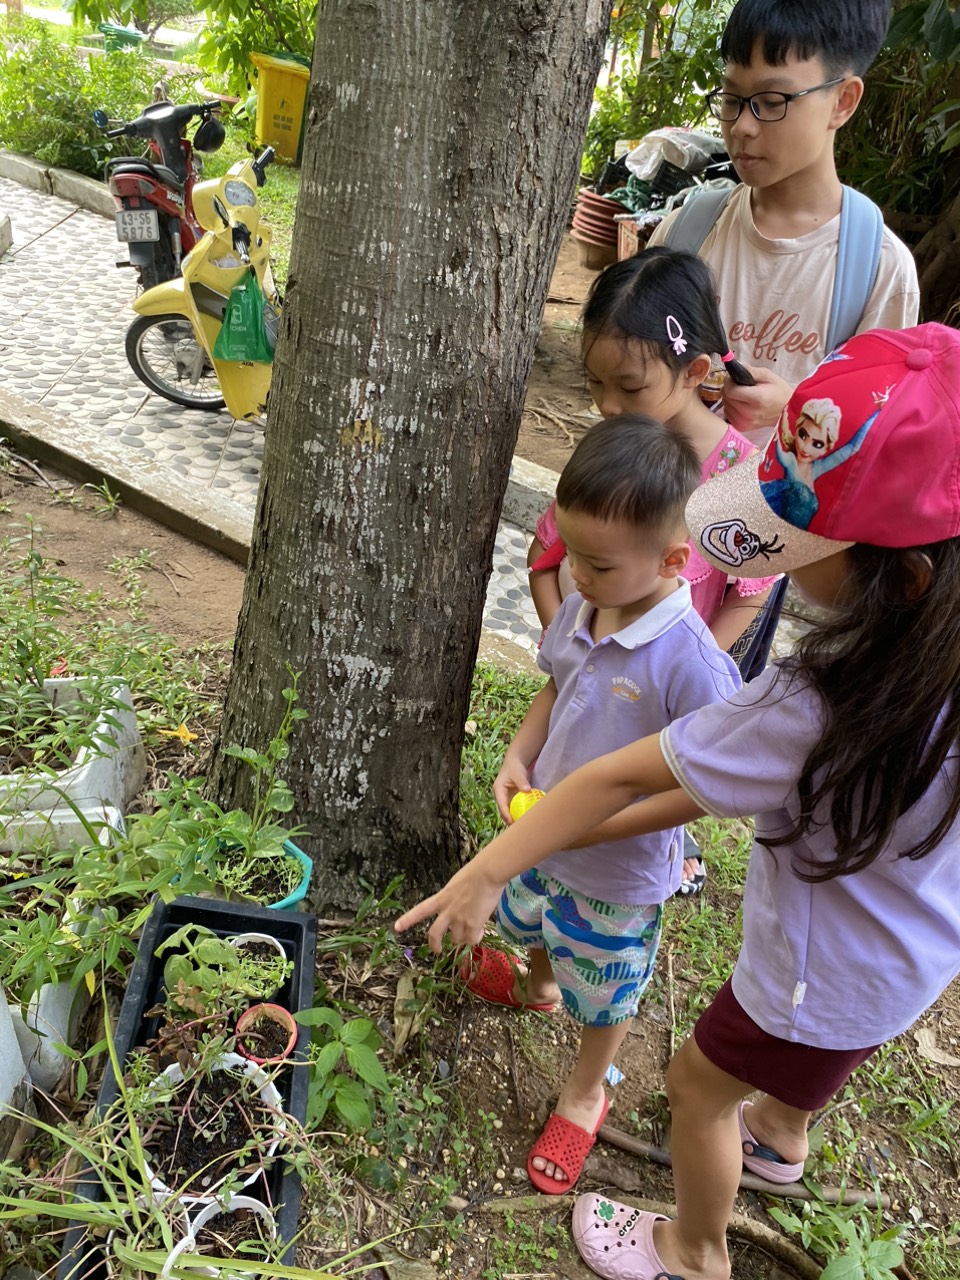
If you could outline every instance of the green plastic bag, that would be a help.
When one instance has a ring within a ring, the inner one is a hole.
[[[215,359],[226,361],[272,363],[274,351],[268,335],[264,317],[264,296],[255,274],[252,270],[246,280],[232,289],[226,308],[223,323],[214,345],[213,354]]]

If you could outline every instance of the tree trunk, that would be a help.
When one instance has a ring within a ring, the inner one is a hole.
[[[934,226],[923,236],[914,250],[920,285],[922,319],[926,321],[939,321],[956,325],[960,316],[958,312],[958,284],[960,280],[960,196],[956,196]]]
[[[410,892],[434,890],[460,863],[457,771],[496,528],[549,281],[565,230],[592,93],[603,50],[611,0],[405,0],[321,0],[306,118],[301,190],[270,405],[257,516],[221,740],[262,749],[280,722],[286,663],[301,673],[301,704],[309,716],[296,727],[284,769],[307,833],[301,844],[317,861],[312,901],[349,906],[402,870]],[[234,760],[217,754],[212,785],[223,803],[243,802],[246,783]]]

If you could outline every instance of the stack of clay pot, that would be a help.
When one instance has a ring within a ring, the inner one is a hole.
[[[584,188],[578,192],[576,206],[572,222],[571,236],[577,242],[580,265],[588,269],[598,271],[617,260],[618,225],[614,220],[615,215],[627,211],[618,201],[598,195],[590,189]]]

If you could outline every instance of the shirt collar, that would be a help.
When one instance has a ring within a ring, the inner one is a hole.
[[[690,585],[680,577],[678,588],[652,609],[620,631],[605,638],[616,642],[623,648],[633,650],[654,640],[674,626],[692,607]],[[582,601],[568,636],[573,637],[585,626],[596,608],[587,601]]]

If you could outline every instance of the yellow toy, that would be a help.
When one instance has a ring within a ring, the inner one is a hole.
[[[541,790],[534,788],[527,792],[517,792],[512,798],[509,805],[510,816],[515,821],[524,814],[546,794]]]

